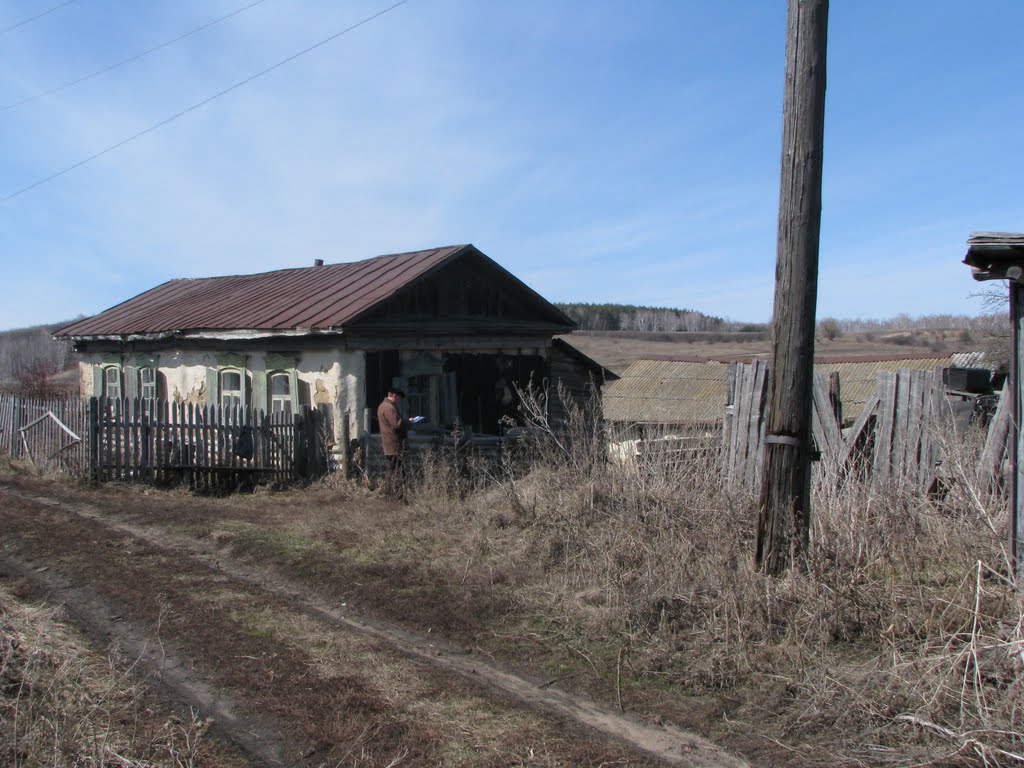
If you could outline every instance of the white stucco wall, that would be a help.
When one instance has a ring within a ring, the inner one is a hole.
[[[180,352],[157,354],[158,372],[166,378],[166,389],[165,396],[176,403],[185,402],[200,404],[207,404],[206,391],[206,378],[208,369],[217,366],[216,357],[213,353]]]
[[[296,366],[297,377],[307,388],[310,404],[315,407],[324,404],[334,406],[335,440],[340,440],[342,433],[341,419],[348,414],[350,439],[359,437],[362,420],[362,412],[365,407],[365,353],[357,351],[328,350],[302,353]]]

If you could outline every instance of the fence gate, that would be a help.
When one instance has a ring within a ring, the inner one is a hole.
[[[68,468],[64,458],[66,452],[82,444],[82,437],[76,433],[51,410],[47,410],[44,414],[18,430],[26,458],[37,467],[47,470]]]

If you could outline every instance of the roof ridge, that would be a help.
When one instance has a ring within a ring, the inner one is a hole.
[[[282,267],[258,272],[186,277],[172,278],[165,282],[215,280],[231,278],[256,278],[278,273],[291,272],[298,272],[315,269],[333,269],[369,263],[373,261],[405,257],[451,249],[456,252],[471,245],[467,243],[439,246],[411,251],[382,254],[362,259],[344,262],[326,263],[318,265],[312,264],[305,266]]]

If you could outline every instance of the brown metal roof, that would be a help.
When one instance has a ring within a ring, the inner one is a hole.
[[[172,280],[91,317],[71,324],[55,332],[61,336],[119,336],[180,332],[329,330],[342,328],[379,303],[443,265],[470,253],[484,259],[538,299],[542,299],[471,245],[456,245],[419,251],[381,256],[357,262],[290,269],[247,275]]]

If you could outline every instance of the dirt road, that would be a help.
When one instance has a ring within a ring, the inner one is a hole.
[[[289,582],[271,570],[243,564],[215,544],[124,514],[114,488],[83,503],[42,482],[0,481],[0,579],[14,583],[20,593],[65,605],[68,614],[101,648],[113,641],[157,680],[170,703],[194,708],[215,721],[215,732],[253,765],[632,766],[741,766],[747,763],[692,734],[640,722],[552,685],[527,679],[480,655],[368,615],[331,596]],[[157,507],[166,501],[155,493],[150,502]]]

